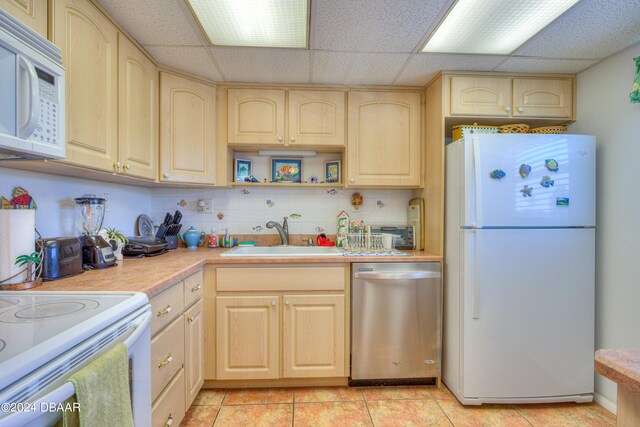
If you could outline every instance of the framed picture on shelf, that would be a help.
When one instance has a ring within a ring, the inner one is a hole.
[[[271,158],[271,181],[275,183],[283,182],[284,183],[302,183],[302,159],[298,158]]]
[[[341,160],[333,160],[331,161],[324,161],[324,167],[325,183],[341,183]]]
[[[245,182],[245,178],[249,178],[250,175],[252,175],[252,161],[243,159],[235,159],[235,182]]]

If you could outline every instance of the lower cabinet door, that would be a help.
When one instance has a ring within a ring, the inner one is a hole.
[[[186,311],[184,315],[185,319],[185,370],[186,392],[186,407],[188,408],[194,400],[201,388],[204,382],[204,334],[203,303],[201,299],[192,307]]]
[[[156,427],[179,426],[187,410],[184,399],[185,394],[184,391],[184,370],[181,368],[155,402],[152,407],[152,427]]]
[[[345,375],[345,295],[283,295],[283,377],[290,378],[319,377],[337,377]]]
[[[273,379],[279,377],[279,296],[218,296],[216,300],[216,371],[218,380],[249,379]]]

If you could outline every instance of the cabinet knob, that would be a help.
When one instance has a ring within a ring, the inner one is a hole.
[[[169,313],[173,310],[172,309],[170,305],[167,305],[165,308],[157,312],[157,317],[160,317]]]
[[[277,137],[277,140],[281,142],[283,141],[283,135],[282,137],[281,135]]]
[[[193,323],[194,319],[192,316],[188,316],[187,319],[187,321],[191,323],[192,321]]]
[[[165,178],[169,178],[169,174],[168,173],[164,173],[163,176]]]
[[[290,301],[288,300],[286,300],[285,303],[286,305],[290,305]]]
[[[114,162],[113,164],[113,168],[118,171],[121,167],[121,162]]]
[[[200,290],[201,289],[201,285],[199,284],[198,283],[195,287],[191,288],[191,292],[196,292]]]
[[[290,137],[290,142],[293,142],[291,143],[295,142],[296,138],[295,140],[295,137]]]
[[[168,427],[169,427],[173,424],[174,420],[171,414],[169,414],[169,415],[166,422],[165,426]]]
[[[355,178],[352,178],[348,181],[351,183],[355,183]]]
[[[128,163],[123,167],[128,170],[132,167],[131,166],[130,163]]]
[[[523,107],[521,106],[518,107],[518,112],[522,113],[523,111]]]
[[[511,112],[511,107],[509,106],[508,105],[505,109],[505,110],[507,113]]]
[[[277,304],[277,303],[275,300],[271,302],[271,305],[275,307]]]

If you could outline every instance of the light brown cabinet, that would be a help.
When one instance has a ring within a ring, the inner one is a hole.
[[[202,283],[203,271],[198,271],[151,299],[152,320],[151,329],[152,336],[151,345],[151,368],[152,426],[164,426],[174,422],[178,425],[204,383],[204,318],[201,288],[191,292],[198,284]]]
[[[279,296],[217,296],[216,301],[216,356],[217,364],[216,375],[217,379],[273,379],[279,377],[279,337],[280,319]]]
[[[205,297],[215,299],[215,308],[208,306],[207,310],[216,311],[207,318],[215,320],[215,332],[205,332],[208,340],[215,342],[215,380],[246,380],[312,378],[335,378],[348,376],[348,301],[345,292],[349,275],[348,267],[343,265],[311,266],[265,266],[218,267],[215,272],[215,282],[216,292]]]
[[[571,119],[573,115],[573,79],[568,78],[508,77],[463,75],[463,76],[449,76],[449,108],[448,115],[457,116],[521,118],[562,118]]]
[[[0,8],[5,10],[26,25],[37,32],[44,37],[47,38],[48,29],[47,0],[0,0]]]
[[[345,356],[345,295],[283,295],[283,378],[331,377],[345,376],[344,362]]]
[[[160,75],[160,181],[170,182],[206,184],[215,185],[216,169],[215,115],[216,93],[215,87],[185,77],[163,72]]]
[[[573,81],[569,79],[549,79],[527,78],[513,78],[513,116],[533,118],[539,117],[552,118],[565,118],[570,119],[573,115]]]
[[[204,382],[204,332],[203,303],[201,299],[186,311],[184,315],[185,362],[184,366],[185,372],[185,395],[186,407],[189,407],[194,400],[201,388]]]
[[[119,121],[118,162],[116,168],[124,174],[140,178],[153,180],[157,179],[158,151],[158,72],[152,61],[148,58],[123,34],[119,32]]]
[[[314,91],[290,90],[288,96],[288,121],[287,144],[292,148],[297,145],[306,145],[334,147],[345,146],[345,93],[338,91]]]
[[[117,48],[118,38],[117,28],[100,10],[87,0],[53,0],[53,42],[62,49],[63,62],[66,69],[66,129],[67,141],[66,162],[93,169],[107,171],[116,171],[118,148],[118,52]]]
[[[421,95],[417,93],[352,91],[349,95],[347,167],[347,186],[410,187],[419,187],[421,183]]]
[[[285,141],[284,125],[285,111],[285,91],[273,89],[228,89],[228,143],[236,144],[284,145]]]
[[[509,117],[511,110],[511,79],[507,78],[491,77],[461,76],[453,76],[451,79],[451,93],[450,97],[451,101],[451,115],[479,115]]]

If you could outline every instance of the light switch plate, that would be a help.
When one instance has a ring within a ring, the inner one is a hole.
[[[213,212],[213,201],[210,199],[199,199],[197,205],[197,209],[199,213],[203,213],[212,214]]]

